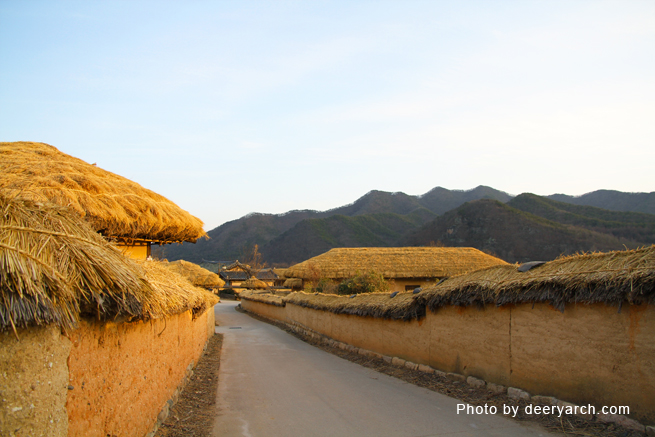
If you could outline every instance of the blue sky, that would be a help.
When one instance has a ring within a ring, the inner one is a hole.
[[[281,213],[291,209],[328,209],[349,203],[372,189],[421,194],[436,186],[465,190],[483,184],[517,195],[521,192],[583,194],[596,189],[655,192],[655,1],[288,1],[133,1],[77,2],[0,0],[0,141],[44,141],[74,156],[131,179],[163,195],[203,220],[207,230],[251,212]]]

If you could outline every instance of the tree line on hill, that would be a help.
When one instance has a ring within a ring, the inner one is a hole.
[[[303,261],[335,247],[378,247],[439,245],[455,247],[474,247],[510,262],[545,260],[579,252],[617,250],[655,244],[655,193],[625,193],[617,191],[601,190],[577,197],[558,194],[544,197],[526,193],[515,197],[484,185],[468,191],[450,190],[439,187],[419,196],[379,191],[371,191],[351,204],[326,211],[290,211],[284,214],[251,214],[224,224],[208,232],[210,239],[191,244],[173,245],[155,251],[155,255],[173,260],[181,259],[198,263],[203,261],[245,259],[255,245],[259,246],[263,259],[269,266],[284,266]]]

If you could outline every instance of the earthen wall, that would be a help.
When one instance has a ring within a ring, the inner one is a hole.
[[[546,304],[523,304],[498,307],[489,304],[483,308],[471,307],[443,307],[435,313],[429,311],[423,321],[403,321],[339,314],[302,307],[289,303],[284,308],[276,307],[275,313],[261,309],[272,305],[242,300],[242,307],[274,319],[299,325],[330,338],[360,348],[430,366],[441,371],[477,377],[493,383],[520,388],[534,394],[551,396],[582,405],[591,404],[599,408],[603,406],[630,406],[630,416],[648,424],[655,424],[655,337],[655,308],[651,305],[624,305],[620,313],[616,307],[600,304],[569,304],[563,313]]]

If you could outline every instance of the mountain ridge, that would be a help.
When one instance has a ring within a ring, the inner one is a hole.
[[[245,259],[255,245],[259,246],[266,262],[281,265],[298,262],[338,246],[351,247],[364,245],[393,246],[404,242],[407,236],[433,220],[470,202],[485,199],[495,200],[556,223],[560,221],[565,225],[594,231],[597,239],[606,240],[602,235],[612,235],[618,240],[636,243],[651,241],[655,232],[653,214],[635,210],[650,210],[651,198],[655,200],[655,193],[625,193],[609,190],[601,190],[577,197],[560,194],[543,196],[526,193],[517,196],[486,186],[481,185],[470,190],[449,190],[442,187],[436,187],[421,195],[408,195],[404,193],[372,190],[349,204],[323,211],[309,210],[293,210],[279,214],[251,213],[238,219],[227,222],[208,232],[210,239],[191,244],[176,245],[153,251],[156,256],[172,260],[183,259],[193,262]],[[582,204],[586,202],[628,208],[632,211],[620,212]],[[577,199],[577,203],[562,202],[556,199]],[[369,234],[361,227],[367,223],[371,228]],[[606,241],[599,246],[608,247],[615,245]],[[302,224],[309,219],[319,221]],[[420,243],[427,246],[431,240]],[[294,254],[293,245],[299,249]],[[590,248],[594,245],[587,238]],[[316,244],[310,248],[311,240]]]

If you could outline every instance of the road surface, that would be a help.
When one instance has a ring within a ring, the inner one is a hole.
[[[215,312],[219,325],[215,331],[224,334],[217,402],[217,416],[212,436],[278,437],[347,436],[377,437],[388,436],[424,437],[429,436],[473,437],[484,436],[512,437],[517,436],[554,436],[535,424],[522,424],[500,416],[456,414],[456,405],[462,402],[361,366],[316,348],[273,326],[259,321],[235,310],[238,302],[228,301],[216,305]]]

